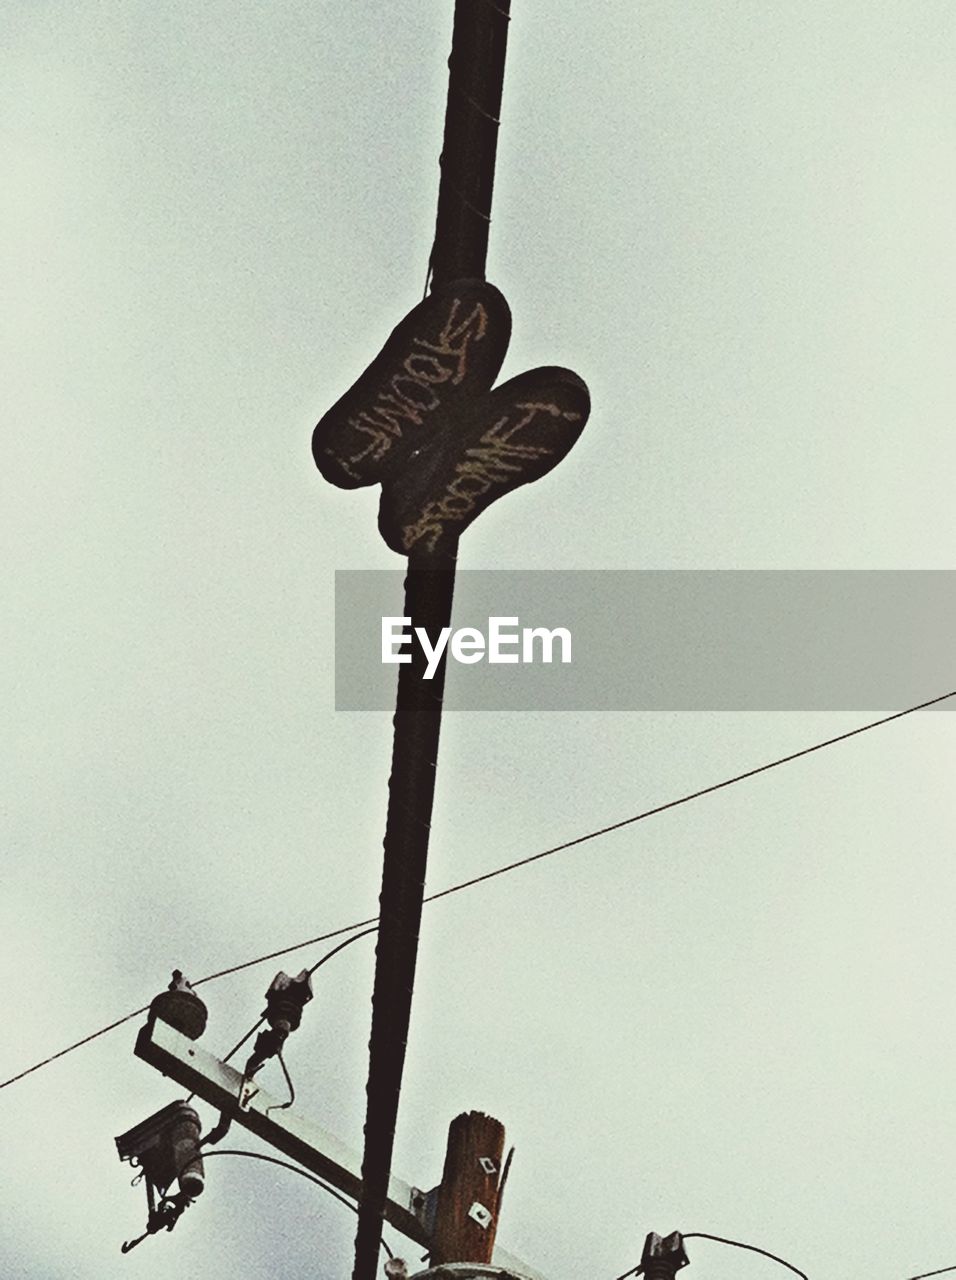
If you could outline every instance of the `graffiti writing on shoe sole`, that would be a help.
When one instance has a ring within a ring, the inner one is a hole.
[[[519,403],[514,408],[520,416],[513,419],[507,413],[499,419],[480,437],[479,443],[465,450],[441,496],[429,502],[414,521],[402,526],[402,543],[406,551],[421,543],[430,550],[434,550],[446,526],[463,525],[476,510],[479,501],[497,487],[497,496],[544,473],[549,467],[543,464],[546,459],[563,456],[565,442],[556,438],[553,445],[521,443],[519,436],[541,414],[570,423],[580,422],[582,415],[576,412],[565,411],[553,403]]]
[[[460,318],[463,306],[460,298],[453,298],[445,323],[433,338],[415,336],[411,342],[411,350],[378,393],[370,408],[362,410],[348,419],[348,424],[363,440],[350,456],[340,460],[340,465],[355,479],[361,478],[360,465],[364,462],[380,462],[409,429],[421,427],[427,417],[443,405],[443,389],[459,386],[467,374],[472,344],[484,340],[489,315],[482,303],[476,303],[466,317]]]

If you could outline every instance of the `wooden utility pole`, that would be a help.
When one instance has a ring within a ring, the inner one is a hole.
[[[455,1262],[489,1263],[492,1259],[498,1218],[498,1207],[502,1184],[502,1161],[505,1138],[504,1126],[497,1120],[478,1111],[460,1114],[450,1125],[442,1180],[438,1192],[435,1224],[430,1253],[432,1266]]]

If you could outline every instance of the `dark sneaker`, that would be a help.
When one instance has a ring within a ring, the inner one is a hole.
[[[379,482],[394,471],[409,453],[429,442],[436,422],[466,403],[484,397],[498,375],[510,339],[511,317],[505,297],[492,285],[480,280],[461,280],[439,288],[416,306],[395,328],[379,354],[350,389],[321,419],[313,432],[312,449],[317,467],[327,480],[346,489]]]
[[[402,468],[384,481],[379,514],[379,529],[388,546],[403,555],[420,548],[432,552],[452,549],[460,534],[487,506],[512,489],[540,478],[565,457],[582,432],[591,406],[587,386],[573,371],[546,366],[521,374],[488,394],[471,399],[440,418],[429,442],[406,458]]]

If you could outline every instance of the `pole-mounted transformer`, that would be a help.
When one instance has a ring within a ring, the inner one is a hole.
[[[123,1244],[122,1251],[127,1252],[147,1236],[164,1229],[172,1230],[184,1210],[204,1190],[204,1171],[200,1150],[200,1121],[197,1112],[184,1101],[175,1101],[115,1139],[119,1158],[140,1169],[146,1186],[148,1214],[146,1231],[137,1239]],[[171,1194],[169,1189],[178,1181],[179,1191]]]

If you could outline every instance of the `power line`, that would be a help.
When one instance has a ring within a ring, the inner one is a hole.
[[[375,928],[369,928],[347,939],[326,953],[313,965],[307,970],[310,976],[314,974],[318,969],[334,956],[343,950],[352,943],[362,938],[373,935],[378,931],[376,923]]]
[[[806,1274],[797,1267],[776,1255],[757,1246],[703,1232],[692,1232],[690,1233],[682,1233],[682,1239],[701,1238],[721,1243],[756,1253],[776,1262],[788,1269],[804,1280],[808,1280]]]
[[[124,1024],[133,1018],[148,1012],[148,1005],[128,1014],[46,1058],[5,1081],[0,1083],[0,1089],[5,1088],[23,1078]]]
[[[358,1212],[357,1205],[323,1180],[294,1164],[266,1154],[238,1149],[219,1149],[203,1152],[202,1159],[206,1160],[215,1156],[237,1156],[264,1161],[292,1171],[309,1180],[324,1190],[354,1213]],[[395,1257],[394,1253],[383,1237],[380,1242],[389,1258]]]
[[[620,829],[723,789],[904,717],[938,704],[956,696],[955,690],[835,736],[655,807],[492,870],[425,897],[423,902],[433,902]],[[228,968],[193,983],[194,987],[291,952],[332,938],[357,928],[375,924],[376,917],[357,922],[317,937]]]
[[[703,788],[604,827],[460,883],[426,898],[426,902],[434,901],[568,849],[721,790],[825,748],[956,696],[956,690],[820,742]]]
[[[632,816],[454,885],[425,897],[424,902],[433,902],[579,845],[721,790],[889,723],[941,703],[956,696],[955,690],[835,736]],[[289,946],[283,947],[205,976],[191,984],[194,988],[316,944],[377,924],[377,917],[370,917]],[[88,1035],[0,1083],[0,1090],[7,1087],[139,1016],[148,1012],[150,1005],[144,1005]],[[368,928],[367,933],[357,934],[323,957],[320,964],[359,937],[375,932],[375,928]]]
[[[806,1274],[790,1262],[760,1247],[703,1232],[693,1232],[689,1233],[680,1233],[682,1240],[701,1238],[721,1243],[753,1252],[776,1262],[793,1272],[804,1280],[808,1280]],[[926,1280],[945,1273],[956,1271],[956,1264],[907,1278],[907,1280]],[[643,1264],[638,1264],[614,1279],[617,1280],[628,1280],[632,1277],[640,1277],[643,1273]]]
[[[261,1026],[266,1019],[264,1014],[243,1036],[223,1058],[223,1063],[227,1063]]]
[[[377,931],[378,916],[347,925],[289,947],[285,947],[208,975],[191,984],[194,988],[262,963],[268,960],[282,957],[294,951],[303,949],[370,925],[376,926],[366,931],[371,934]],[[349,938],[341,947],[337,947],[327,954],[315,965],[308,970],[310,974],[334,954],[356,938]],[[367,936],[365,933],[356,936]]]
[[[368,924],[376,924],[377,916],[368,920],[360,921],[337,929],[309,940],[260,956],[255,959],[206,976],[190,984],[193,988],[242,970],[349,932]],[[131,1020],[148,1012],[150,1005],[144,1005],[42,1060],[12,1077],[0,1083],[0,1090],[7,1087]],[[341,946],[334,948],[308,971],[312,973],[346,945],[377,930],[369,929],[346,940]],[[234,1046],[224,1060],[231,1058],[261,1024],[261,1020]]]

